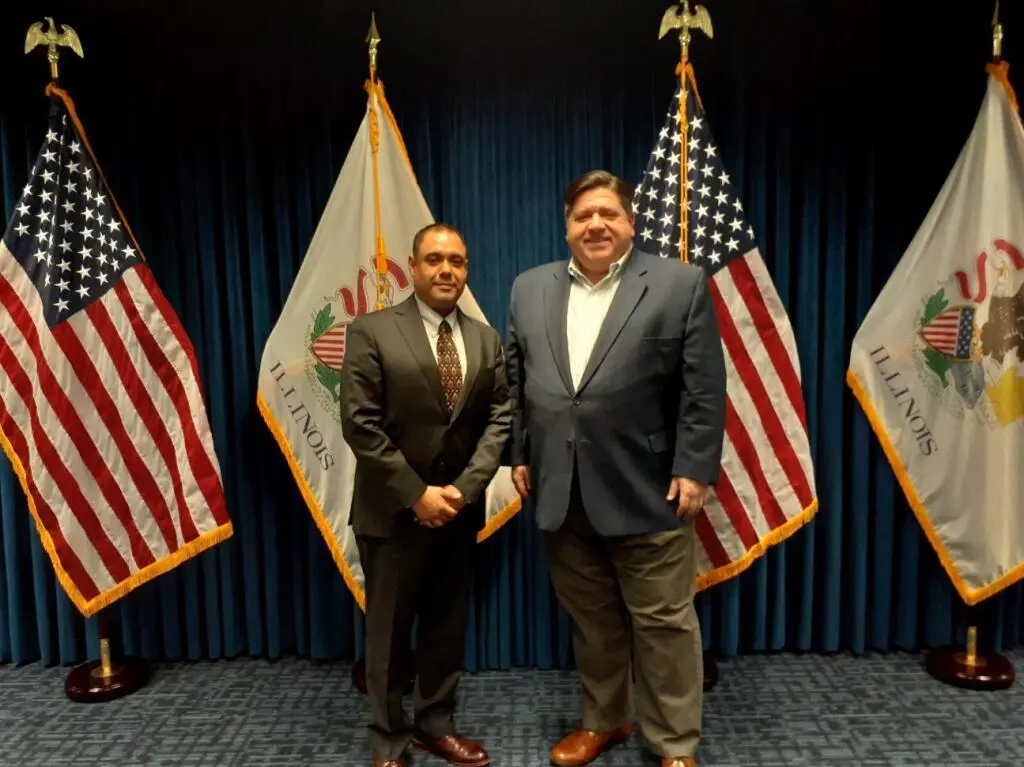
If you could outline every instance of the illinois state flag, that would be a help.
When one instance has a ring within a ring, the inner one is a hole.
[[[973,605],[1024,577],[1024,515],[1020,514],[1024,481],[1024,243],[1024,135],[1005,65],[989,65],[987,91],[972,133],[924,222],[856,334],[847,378],[889,459],[912,508],[963,600]]]
[[[414,234],[433,219],[417,182],[401,136],[378,79],[367,82],[367,108],[279,318],[266,343],[260,367],[257,401],[261,414],[280,447],[310,511],[359,607],[365,608],[364,578],[349,519],[356,461],[341,432],[339,391],[342,377],[347,324],[360,314],[397,303],[412,294],[412,283],[407,271]],[[510,468],[502,466],[486,493],[487,525],[478,538],[485,539],[518,511],[521,503],[512,483]],[[459,307],[477,320],[486,321],[467,287]]]
[[[66,593],[87,617],[135,588],[232,534],[193,347],[174,311],[158,287],[92,153],[69,95],[52,85],[48,131],[0,246],[0,439],[26,495],[43,546]]]

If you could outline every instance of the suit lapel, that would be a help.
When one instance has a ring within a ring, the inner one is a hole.
[[[647,270],[641,267],[634,252],[627,261],[619,285],[607,314],[603,322],[585,370],[581,378],[578,391],[582,391],[594,375],[606,356],[646,290],[646,285],[643,277]]]
[[[437,363],[430,346],[425,329],[414,298],[411,297],[396,307],[396,324],[418,364],[430,389],[434,393],[437,406],[447,414],[446,400],[438,371]]]
[[[466,354],[466,372],[459,396],[451,417],[453,422],[460,414],[474,385],[482,364],[482,337],[474,322],[470,321],[460,310],[455,310],[459,312],[459,325]]]
[[[567,337],[567,316],[569,295],[571,280],[567,271],[559,269],[545,288],[545,303],[547,315],[547,329],[549,341],[557,370],[565,388],[570,394],[574,393],[570,371]]]

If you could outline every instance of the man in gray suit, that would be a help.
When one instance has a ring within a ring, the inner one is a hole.
[[[471,562],[477,532],[483,527],[485,490],[497,469],[510,432],[511,415],[502,342],[496,330],[465,315],[456,305],[465,287],[469,264],[464,239],[453,226],[433,223],[416,234],[409,263],[416,294],[393,308],[360,316],[348,326],[341,392],[342,431],[357,460],[351,516],[365,578],[366,606],[366,684],[372,719],[370,734],[374,767],[402,767],[409,742],[455,765],[483,767],[491,762],[482,745],[457,735],[453,719],[457,683],[463,663]],[[402,709],[403,687],[415,674],[414,729],[407,725]],[[414,669],[409,667],[411,629],[418,616]]]
[[[552,762],[558,766],[584,765],[631,735],[631,676],[635,673],[637,712],[644,736],[666,767],[693,767],[702,721],[702,642],[693,603],[697,573],[693,521],[718,475],[724,436],[726,377],[718,326],[702,269],[652,256],[632,246],[634,231],[630,188],[619,177],[595,170],[569,185],[563,205],[571,259],[534,268],[518,276],[511,291],[508,337],[508,373],[513,408],[512,475],[520,495],[530,498],[546,544],[551,577],[560,601],[573,619],[574,652],[582,685],[582,726],[552,749]]]

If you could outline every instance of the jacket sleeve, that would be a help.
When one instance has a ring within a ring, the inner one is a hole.
[[[409,465],[401,452],[383,430],[383,372],[377,344],[364,323],[357,320],[348,326],[346,337],[346,347],[340,392],[341,422],[343,435],[362,469],[393,496],[403,508],[411,507],[422,495],[427,485]]]
[[[726,401],[726,375],[724,357],[715,309],[710,298],[705,272],[699,270],[683,335],[682,354],[682,388],[676,434],[676,441],[672,472],[674,476],[683,477],[707,484],[716,484],[719,475],[724,437]]]
[[[468,503],[476,503],[483,495],[488,485],[498,470],[503,453],[511,432],[512,415],[504,355],[500,339],[495,331],[490,331],[494,334],[493,383],[491,394],[489,421],[466,468],[453,483],[462,493]]]

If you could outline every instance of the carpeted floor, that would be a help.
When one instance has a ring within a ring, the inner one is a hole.
[[[351,689],[348,666],[290,659],[276,663],[251,660],[158,666],[151,684],[131,697],[105,704],[74,704],[64,697],[65,670],[36,666],[0,668],[0,765],[188,766],[193,765],[312,766],[370,765],[365,736],[364,699]],[[740,658],[721,663],[722,681],[705,699],[705,734],[699,757],[703,766],[748,767],[862,765],[999,767],[1024,764],[1024,685],[994,693],[965,691],[941,685],[926,674],[917,656],[897,655],[861,657],[772,655]],[[459,722],[466,734],[484,740],[496,766],[537,767],[547,765],[550,746],[577,723],[578,699],[574,673],[519,670],[468,675],[463,682]],[[636,735],[633,741],[596,761],[594,767],[637,767],[651,763]],[[443,764],[432,757],[416,754],[409,764],[421,767]],[[1020,670],[1024,655],[1010,656]]]

